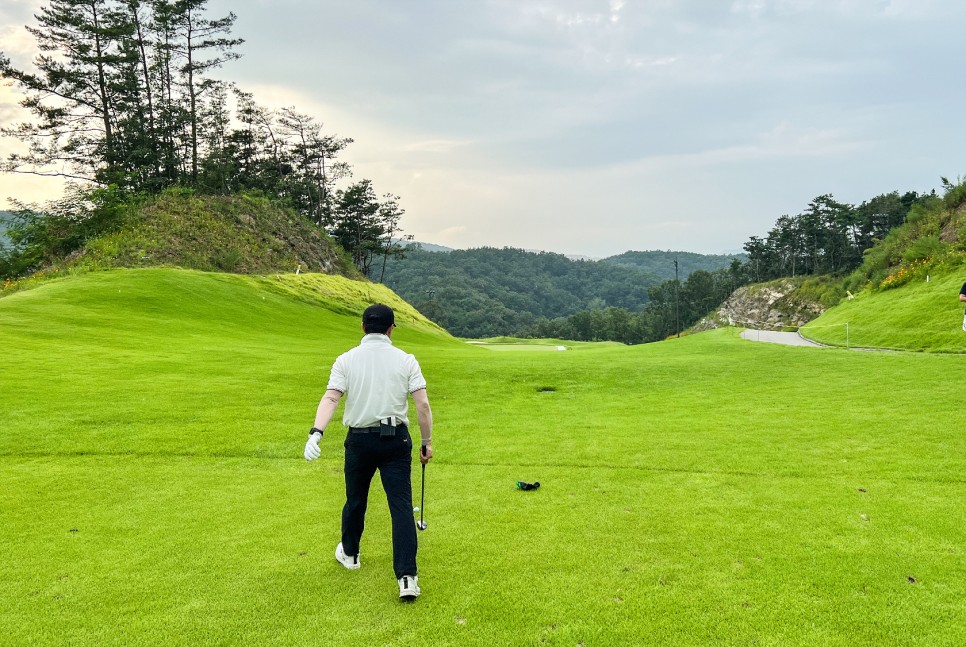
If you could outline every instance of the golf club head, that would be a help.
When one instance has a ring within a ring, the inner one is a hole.
[[[422,531],[426,529],[428,524],[424,521],[421,520],[416,523],[418,529]]]

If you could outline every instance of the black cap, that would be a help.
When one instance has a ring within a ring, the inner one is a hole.
[[[382,304],[376,304],[368,307],[364,312],[362,319],[363,326],[366,333],[372,333],[385,334],[394,323],[394,314],[391,308]]]

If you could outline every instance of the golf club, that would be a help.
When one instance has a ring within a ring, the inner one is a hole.
[[[420,514],[420,519],[416,527],[421,531],[426,529],[427,525],[423,518],[424,512],[425,486],[425,478],[426,464],[422,462],[421,500],[419,508]],[[426,445],[421,445],[421,454],[424,458],[426,454]]]

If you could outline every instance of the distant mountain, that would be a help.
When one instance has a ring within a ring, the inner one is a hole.
[[[452,252],[453,248],[417,241],[403,241],[403,244],[407,247],[417,247],[428,252],[445,253]]]
[[[735,259],[743,263],[749,258],[744,254],[707,255],[689,252],[652,250],[654,251],[628,251],[622,254],[602,259],[601,263],[609,264],[638,269],[659,277],[662,281],[675,279],[675,261],[678,262],[678,277],[682,282],[692,273],[697,270],[712,271],[729,267]]]
[[[406,258],[389,260],[383,282],[424,314],[456,336],[476,338],[504,335],[520,330],[542,318],[566,317],[582,310],[616,307],[638,312],[648,302],[648,289],[661,283],[657,277],[632,267],[588,261],[573,261],[563,255],[548,252],[536,253],[510,248],[497,249],[484,247],[441,254],[415,248],[407,252]]]
[[[679,278],[683,281],[692,272],[699,269],[710,271],[729,267],[733,258],[743,262],[747,261],[747,255],[741,252],[728,252],[718,255],[707,255],[689,252],[653,250],[655,251],[628,251],[618,255],[604,258],[577,254],[559,254],[573,261],[583,261],[600,262],[644,269],[664,280],[674,279],[673,262],[675,258],[679,260]],[[454,248],[421,241],[397,241],[408,247],[419,247],[422,251],[448,253],[454,251]],[[533,254],[558,254],[552,251],[530,248],[521,250]],[[667,265],[672,267],[669,275],[666,270]]]

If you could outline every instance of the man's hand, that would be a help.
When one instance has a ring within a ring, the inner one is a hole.
[[[321,455],[321,450],[319,446],[319,442],[323,436],[316,432],[310,434],[304,450],[304,456],[307,461],[311,461],[317,458]]]
[[[422,445],[420,451],[420,462],[425,465],[431,460],[433,454],[431,445]]]

